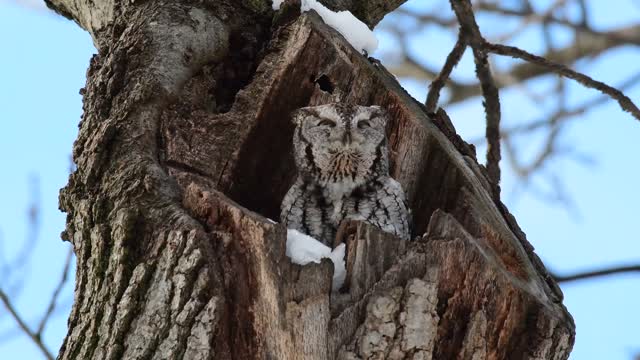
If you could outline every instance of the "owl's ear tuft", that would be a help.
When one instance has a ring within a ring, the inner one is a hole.
[[[377,105],[372,105],[374,106],[369,106],[373,109],[372,118],[380,118],[384,120],[385,122],[388,120],[389,116],[387,110]]]
[[[307,107],[303,108],[301,108],[296,110],[292,112],[290,117],[293,124],[297,126],[299,126],[305,118],[315,115],[315,113],[311,108]]]

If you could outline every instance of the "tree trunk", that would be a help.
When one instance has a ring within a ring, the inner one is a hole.
[[[428,115],[380,64],[361,55],[314,13],[299,14],[295,6],[286,4],[276,16],[263,0],[182,2],[176,1],[128,1],[48,0],[49,5],[90,32],[100,53],[91,60],[84,96],[84,112],[73,154],[77,167],[60,196],[61,208],[69,214],[63,238],[72,241],[77,258],[75,300],[59,359],[350,359],[379,358],[446,359],[567,359],[574,340],[574,322],[562,304],[562,295],[505,207],[493,196],[483,167],[477,164],[474,149],[459,138],[444,111]],[[356,222],[345,224],[337,241],[347,242],[347,280],[340,292],[331,293],[332,264],[328,261],[304,266],[293,265],[285,255],[286,228],[267,219],[276,219],[283,196],[295,177],[289,113],[297,108],[331,101],[351,101],[384,106],[390,113],[389,139],[392,176],[402,183],[412,208],[416,240],[405,243],[371,226]],[[371,27],[400,2],[364,1],[331,1],[333,8],[350,8]]]

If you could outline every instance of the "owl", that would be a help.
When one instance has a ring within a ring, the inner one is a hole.
[[[387,112],[378,106],[360,106],[341,103],[301,108],[292,114],[296,126],[293,138],[295,163],[298,171],[296,180],[283,199],[281,210],[281,221],[289,228],[303,232],[328,245],[332,246],[339,224],[346,219],[359,220],[372,224],[403,239],[409,239],[409,213],[403,189],[400,184],[389,176],[387,142],[385,129],[388,118]]]

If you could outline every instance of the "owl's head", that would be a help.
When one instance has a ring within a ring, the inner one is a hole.
[[[301,175],[313,178],[321,184],[341,183],[348,182],[355,186],[363,184],[366,180],[388,174],[388,161],[385,130],[388,117],[387,113],[380,106],[361,106],[338,103],[302,108],[293,113],[293,117],[296,127],[293,141],[295,150],[296,163]]]

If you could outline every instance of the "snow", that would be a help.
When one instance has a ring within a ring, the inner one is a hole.
[[[372,53],[378,48],[378,41],[373,32],[363,23],[359,20],[349,11],[342,11],[336,12],[332,11],[316,0],[301,0],[301,12],[315,10],[321,17],[325,23],[336,30],[355,48],[360,51],[364,50],[368,53]],[[275,11],[279,9],[284,0],[273,0],[272,6]]]
[[[345,255],[346,249],[346,244],[343,243],[334,248],[329,257],[334,264],[334,272],[332,282],[332,291],[338,291],[342,286],[346,277]]]
[[[279,10],[279,9],[281,5],[284,1],[285,0],[273,0],[272,6],[273,10]]]
[[[345,244],[341,244],[332,250],[327,246],[312,237],[293,229],[287,229],[286,255],[291,259],[294,264],[305,265],[311,262],[320,263],[322,258],[329,258],[334,264],[334,269],[332,289],[336,292],[342,285],[346,277],[346,271],[344,258],[345,256]]]

